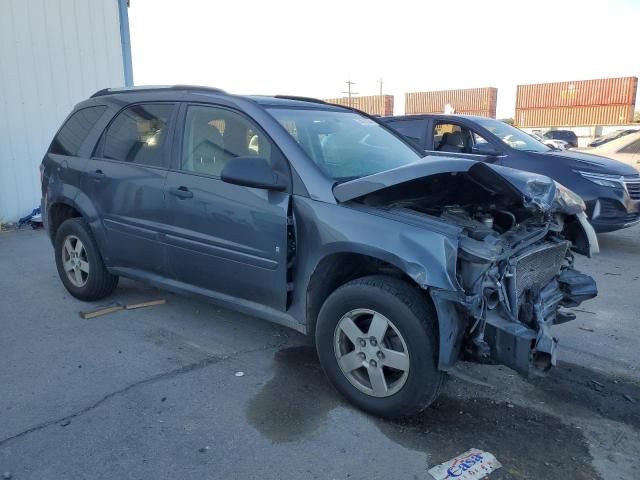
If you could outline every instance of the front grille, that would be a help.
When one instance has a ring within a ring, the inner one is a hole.
[[[634,180],[636,179],[632,180],[625,179],[624,183],[631,198],[635,200],[640,200],[640,179]]]
[[[515,259],[515,272],[512,285],[511,294],[512,308],[515,312],[519,312],[519,307],[527,291],[538,292],[544,287],[558,274],[568,248],[570,242],[563,242],[559,243],[547,243],[532,249],[522,254]]]

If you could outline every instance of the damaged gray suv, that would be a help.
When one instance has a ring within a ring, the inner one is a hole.
[[[547,177],[464,159],[426,156],[384,125],[359,111],[304,98],[235,96],[216,89],[179,86],[101,91],[76,106],[55,137],[42,163],[42,215],[54,245],[56,265],[63,284],[73,296],[90,302],[112,294],[121,276],[203,298],[313,335],[323,369],[336,389],[355,405],[371,413],[388,417],[410,415],[423,409],[436,399],[445,373],[461,358],[478,362],[504,364],[523,374],[547,371],[555,362],[556,343],[551,326],[574,319],[567,309],[597,295],[595,281],[574,269],[573,252],[590,256],[597,251],[597,240],[585,217],[582,199]]]

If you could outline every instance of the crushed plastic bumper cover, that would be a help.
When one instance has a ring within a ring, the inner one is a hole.
[[[495,311],[488,312],[483,339],[490,348],[490,361],[505,365],[524,375],[544,373],[556,364],[556,350],[558,341],[551,333],[550,326],[572,320],[576,317],[572,312],[556,308],[558,304],[564,307],[573,307],[597,295],[597,287],[593,278],[574,270],[566,270],[541,290],[533,305],[533,317],[537,330],[523,323],[508,320]]]

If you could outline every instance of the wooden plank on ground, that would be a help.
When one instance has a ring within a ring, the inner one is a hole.
[[[107,305],[99,307],[93,310],[84,312],[80,312],[81,318],[86,319],[90,319],[111,313],[122,310],[126,307],[120,304],[110,304],[112,305]]]
[[[158,305],[164,304],[166,303],[166,299],[156,299],[158,300],[154,300],[133,304],[131,304],[125,305],[125,310],[129,310],[148,307]]]

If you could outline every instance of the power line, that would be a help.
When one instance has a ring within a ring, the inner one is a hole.
[[[356,83],[349,80],[346,80],[348,81],[343,82],[347,84],[347,91],[345,92],[341,92],[348,95],[348,99],[349,107],[353,108],[352,100],[352,96],[359,95],[359,93],[355,92],[353,92],[351,88]]]

